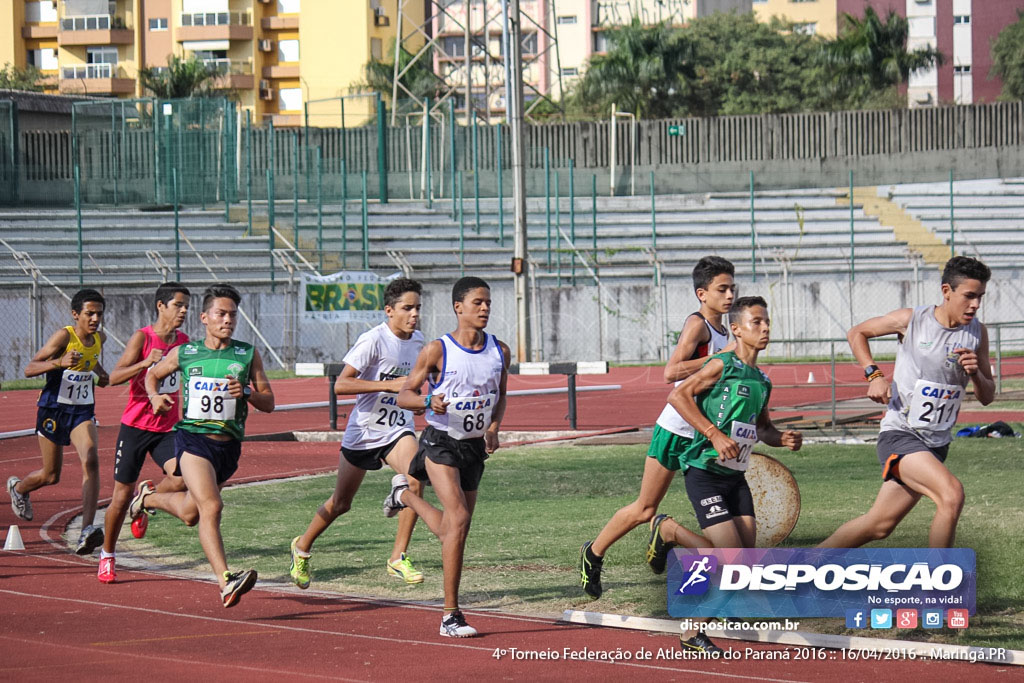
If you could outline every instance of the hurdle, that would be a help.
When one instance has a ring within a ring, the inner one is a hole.
[[[577,406],[577,391],[612,390],[621,389],[619,385],[611,385],[596,387],[585,387],[577,389],[576,379],[577,375],[608,374],[608,361],[579,361],[577,362],[526,362],[510,365],[508,374],[531,375],[552,375],[556,374],[565,375],[567,379],[568,409],[568,417],[571,429],[576,430],[578,413]],[[561,391],[557,388],[553,390],[533,390],[529,393],[555,393]]]

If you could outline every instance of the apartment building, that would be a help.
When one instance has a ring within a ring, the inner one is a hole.
[[[4,0],[0,5],[0,63],[37,67],[44,73],[47,92],[124,98],[144,95],[138,72],[143,67],[166,67],[168,55],[196,56],[219,71],[216,86],[238,99],[241,108],[252,112],[254,122],[273,120],[276,125],[300,125],[305,101],[336,97],[351,93],[363,76],[363,65],[394,42],[398,0]]]

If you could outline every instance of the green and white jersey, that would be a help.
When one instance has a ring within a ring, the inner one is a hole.
[[[713,387],[696,397],[696,402],[702,413],[719,429],[735,441],[740,447],[740,454],[736,459],[720,461],[710,441],[701,434],[696,434],[693,443],[684,456],[686,465],[718,474],[729,475],[741,474],[747,469],[752,448],[757,441],[757,419],[767,404],[771,393],[771,382],[763,372],[742,362],[733,352],[725,352],[709,357],[720,359],[724,365],[721,377]]]
[[[244,399],[234,399],[228,392],[228,379],[235,378],[244,386],[249,385],[251,365],[253,358],[253,345],[231,339],[230,345],[224,349],[214,350],[207,348],[203,341],[193,341],[179,346],[179,362],[183,379],[183,418],[175,428],[199,434],[223,434],[241,441],[244,436],[244,425],[248,410],[248,402]]]

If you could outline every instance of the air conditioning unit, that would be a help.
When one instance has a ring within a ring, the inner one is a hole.
[[[386,16],[384,7],[379,6],[374,9],[374,25],[377,27],[386,27],[390,25],[390,19]]]
[[[271,101],[275,99],[275,93],[274,89],[270,88],[260,88],[260,99],[267,101]]]
[[[267,39],[260,39],[259,42],[259,48],[261,52],[272,52],[274,48],[274,41]]]
[[[268,89],[270,88],[270,84],[269,80],[264,79],[259,81],[259,88],[262,90]]]

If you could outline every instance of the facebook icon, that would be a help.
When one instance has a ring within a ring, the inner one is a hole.
[[[846,628],[850,629],[857,628],[867,628],[867,621],[866,610],[860,609],[846,609]]]

